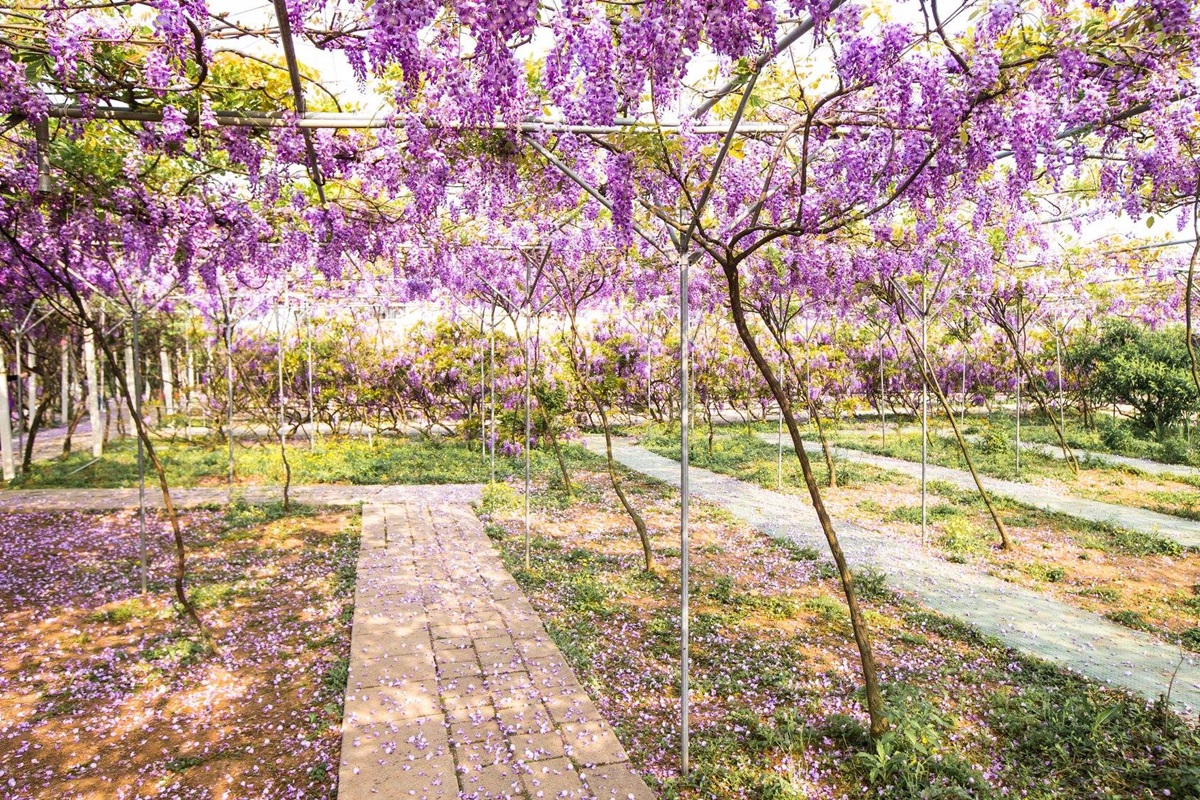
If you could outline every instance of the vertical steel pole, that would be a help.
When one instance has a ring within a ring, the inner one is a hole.
[[[882,446],[886,447],[886,425],[884,409],[885,400],[884,345],[884,335],[882,327],[880,330],[879,343],[879,412],[881,428],[881,442]]]
[[[490,458],[490,482],[495,484],[495,462],[496,428],[495,416],[496,404],[495,377],[495,362],[494,358],[495,346],[495,331],[494,310],[493,306],[493,316],[489,339],[490,406],[490,440],[489,444]]]
[[[148,591],[147,568],[147,546],[145,524],[145,482],[144,447],[141,434],[142,416],[142,393],[139,337],[140,333],[139,320],[140,314],[134,310],[132,317],[133,361],[134,379],[132,389],[135,395],[134,403],[136,418],[134,422],[134,432],[137,437],[137,459],[139,486],[139,544],[141,575],[141,591],[144,595]]]
[[[95,335],[92,328],[86,327],[84,331],[84,341],[83,352],[88,408],[91,432],[91,449],[93,458],[98,458],[102,455],[104,426],[101,422],[101,394],[100,379],[95,349]]]
[[[315,451],[316,439],[316,428],[313,385],[313,363],[312,340],[312,309],[310,305],[308,316],[306,320],[307,393],[308,397],[308,415],[309,427],[310,449]]]
[[[686,776],[689,772],[689,520],[690,489],[689,484],[689,324],[688,292],[689,288],[689,267],[687,253],[685,248],[679,255],[680,321],[680,394],[681,450],[680,470],[681,490],[680,526],[681,558],[680,570],[681,584],[681,609],[680,613],[681,633],[681,773]]]
[[[961,377],[962,387],[963,403],[961,415],[961,422],[965,424],[968,406],[967,385],[967,365],[968,343],[965,339],[963,345],[962,370],[962,379]]]
[[[487,398],[487,363],[484,359],[484,326],[485,322],[484,315],[480,311],[479,318],[479,442],[481,456],[487,457],[487,409],[485,405]]]
[[[281,450],[286,447],[284,395],[284,351],[283,328],[283,316],[286,312],[285,297],[280,297],[276,309],[277,336],[278,342],[278,390],[279,408],[278,421],[279,429],[278,433],[281,446]]]
[[[60,420],[64,426],[68,425],[70,420],[70,386],[69,363],[69,341],[64,337],[61,342],[60,347]]]
[[[778,412],[777,449],[777,490],[782,491],[783,438],[783,422],[782,405],[779,405]],[[781,350],[778,365],[781,384],[782,386],[783,378],[784,360],[781,345]]]
[[[925,277],[923,273],[921,292],[921,333],[922,387],[921,408],[922,412],[921,473],[921,544],[923,548],[926,544],[927,534],[927,465],[928,455],[927,451],[928,443],[928,382],[932,377],[929,373],[929,364],[927,356],[927,317],[928,309],[926,293]]]
[[[21,335],[17,333],[16,337],[17,398],[17,428],[18,442],[15,460],[18,470],[23,466],[24,442],[24,415],[25,411],[24,394],[24,378],[23,373],[25,366],[23,340]]]
[[[530,408],[531,400],[530,373],[531,321],[528,306],[525,310],[525,352],[524,356],[525,432],[525,481],[524,504],[524,561],[526,570],[530,568],[530,495],[531,471],[530,464],[531,456],[530,452],[531,442],[531,419]],[[532,294],[529,285],[531,279],[530,265],[527,259],[526,284],[526,302],[530,303],[532,299]]]
[[[1061,347],[1058,332],[1055,332],[1056,355],[1058,382],[1058,395],[1060,419],[1060,431],[1062,431],[1065,439],[1065,403],[1064,390],[1063,371],[1061,353]]]
[[[646,422],[649,425],[652,421],[652,373],[651,350],[651,337],[648,332],[646,346],[646,368],[647,376],[646,401],[647,405]]]
[[[29,370],[29,384],[27,394],[27,408],[29,429],[32,434],[32,424],[36,415],[39,389],[37,374],[35,370],[38,364],[36,349],[31,345],[27,349],[26,359]]]
[[[235,474],[234,445],[234,379],[232,317],[227,313],[226,325],[227,366],[226,370],[227,384],[227,428],[228,450],[228,489],[232,492]]]

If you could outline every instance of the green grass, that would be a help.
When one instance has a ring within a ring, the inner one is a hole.
[[[490,479],[490,464],[478,450],[459,440],[424,437],[379,437],[375,437],[373,446],[363,439],[329,438],[321,440],[314,451],[304,443],[288,447],[293,484],[338,484],[342,485],[484,483]],[[36,462],[28,474],[8,484],[13,488],[118,488],[138,485],[136,442],[130,438],[110,442],[103,457],[94,465],[89,452],[77,451],[68,457]],[[208,440],[192,442],[159,442],[155,446],[172,487],[184,488],[200,485],[225,485],[228,451],[224,441]],[[239,482],[280,485],[285,475],[278,448],[266,443],[239,445],[235,446],[235,470]],[[536,477],[560,485],[558,464],[552,453],[533,450],[531,468]],[[563,448],[569,471],[601,463],[599,457],[574,444]],[[524,475],[524,459],[496,456],[496,478],[500,480]],[[147,484],[153,488],[156,478],[147,463]]]
[[[1019,472],[1016,465],[1015,446],[999,446],[994,435],[967,446],[973,466],[982,474],[1009,480],[1029,480],[1039,478],[1073,479],[1073,474],[1064,462],[1049,456],[1025,451],[1021,451]],[[921,462],[921,437],[919,433],[899,433],[889,430],[885,444],[879,439],[878,432],[865,429],[862,433],[855,431],[839,431],[832,436],[834,443],[840,446],[913,462]],[[927,456],[931,464],[957,469],[967,469],[967,463],[957,442],[952,435],[931,432]]]
[[[709,453],[707,431],[694,429],[690,440],[689,460],[691,465],[731,476],[773,490],[779,486],[779,448],[741,427],[720,428],[714,437],[712,451]],[[885,484],[904,479],[896,474],[870,466],[835,460],[837,482],[840,487],[848,487]],[[662,426],[655,426],[642,429],[638,439],[640,445],[661,456],[678,460],[681,454],[678,431]],[[782,483],[784,491],[795,491],[804,487],[798,459],[785,439],[782,466]],[[809,453],[813,474],[820,486],[828,484],[828,471],[820,454]]]

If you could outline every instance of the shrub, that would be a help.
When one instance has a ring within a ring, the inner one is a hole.
[[[869,602],[885,602],[893,599],[893,594],[887,585],[887,575],[869,566],[855,570],[853,577],[853,584],[855,592],[859,599]]]
[[[947,520],[941,525],[942,533],[936,540],[937,544],[949,554],[959,556],[968,556],[982,554],[988,549],[987,545],[980,537],[978,529],[972,522],[963,517],[956,517]]]
[[[1016,446],[1003,432],[989,425],[983,431],[976,445],[976,449],[983,454],[994,455],[1004,453]]]
[[[1135,438],[1127,423],[1121,420],[1116,420],[1109,418],[1101,418],[1098,423],[1100,438],[1103,445],[1114,452],[1123,454],[1133,452]]]
[[[514,510],[521,506],[522,502],[521,495],[509,484],[502,482],[488,483],[482,490],[480,506],[481,513],[492,514],[499,511]]]
[[[1104,614],[1106,619],[1121,625],[1137,630],[1149,631],[1153,630],[1153,626],[1147,621],[1141,612],[1130,610],[1118,610]]]

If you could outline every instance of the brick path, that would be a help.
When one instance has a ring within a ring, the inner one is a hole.
[[[501,561],[469,504],[479,499],[479,486],[296,486],[291,497],[300,504],[363,505],[362,544],[358,562],[349,677],[345,702],[339,796],[342,800],[500,799],[651,800],[654,796],[629,766],[626,753],[547,634],[538,616]],[[0,511],[28,511],[137,508],[137,489],[77,490],[0,491]],[[230,497],[226,489],[177,489],[171,494],[179,508],[225,504]],[[279,488],[245,488],[234,493],[252,503],[279,498]],[[156,490],[146,491],[151,508],[162,501]]]
[[[625,752],[575,677],[483,531],[482,525],[465,504],[448,502],[430,495],[401,503],[365,505],[339,776],[339,797],[350,800],[361,798],[591,798],[641,800],[654,797],[629,766]]]

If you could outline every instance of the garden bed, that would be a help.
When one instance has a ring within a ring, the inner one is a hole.
[[[928,545],[948,560],[971,564],[1000,578],[1050,594],[1056,599],[1103,615],[1120,624],[1152,633],[1200,652],[1200,554],[1161,537],[1131,532],[1024,507],[999,496],[992,498],[1016,546],[1010,552],[999,549],[995,527],[978,493],[930,480],[927,519],[929,524]],[[837,461],[838,487],[822,491],[832,517],[920,542],[920,484],[907,476],[852,462]],[[691,463],[775,490],[777,485],[778,448],[740,431],[715,437],[713,454],[709,456],[706,437],[697,437],[692,446]],[[648,433],[639,442],[660,455],[678,459],[677,435]],[[785,444],[783,464],[784,492],[805,494],[796,459]],[[827,476],[820,454],[812,454],[813,468],[823,486]]]
[[[77,513],[11,513],[0,516],[0,667],[0,785],[6,798],[201,797],[323,798],[335,796],[358,534],[357,516],[348,512],[305,509],[284,516],[278,507],[234,507],[223,513],[200,511],[183,516],[189,549],[190,596],[219,642],[220,654],[208,653],[191,625],[177,612],[169,584],[172,553],[162,519],[150,516],[150,592],[143,598],[139,592],[137,515]]]
[[[858,576],[894,730],[873,746],[867,739],[857,660],[840,591],[831,566],[818,553],[782,545],[737,523],[722,509],[700,502],[693,505],[692,552],[692,774],[689,779],[678,778],[678,501],[674,491],[631,477],[629,490],[649,522],[658,566],[654,574],[643,573],[638,539],[600,474],[580,474],[577,501],[536,512],[532,520],[532,568],[523,570],[521,514],[496,510],[485,516],[489,532],[556,641],[625,744],[634,764],[664,798],[733,798],[978,797],[1025,796],[1033,798],[1159,797],[1200,790],[1198,735],[1173,715],[1128,695],[1108,690],[1006,649],[961,625],[894,596],[881,575],[868,572]]]

